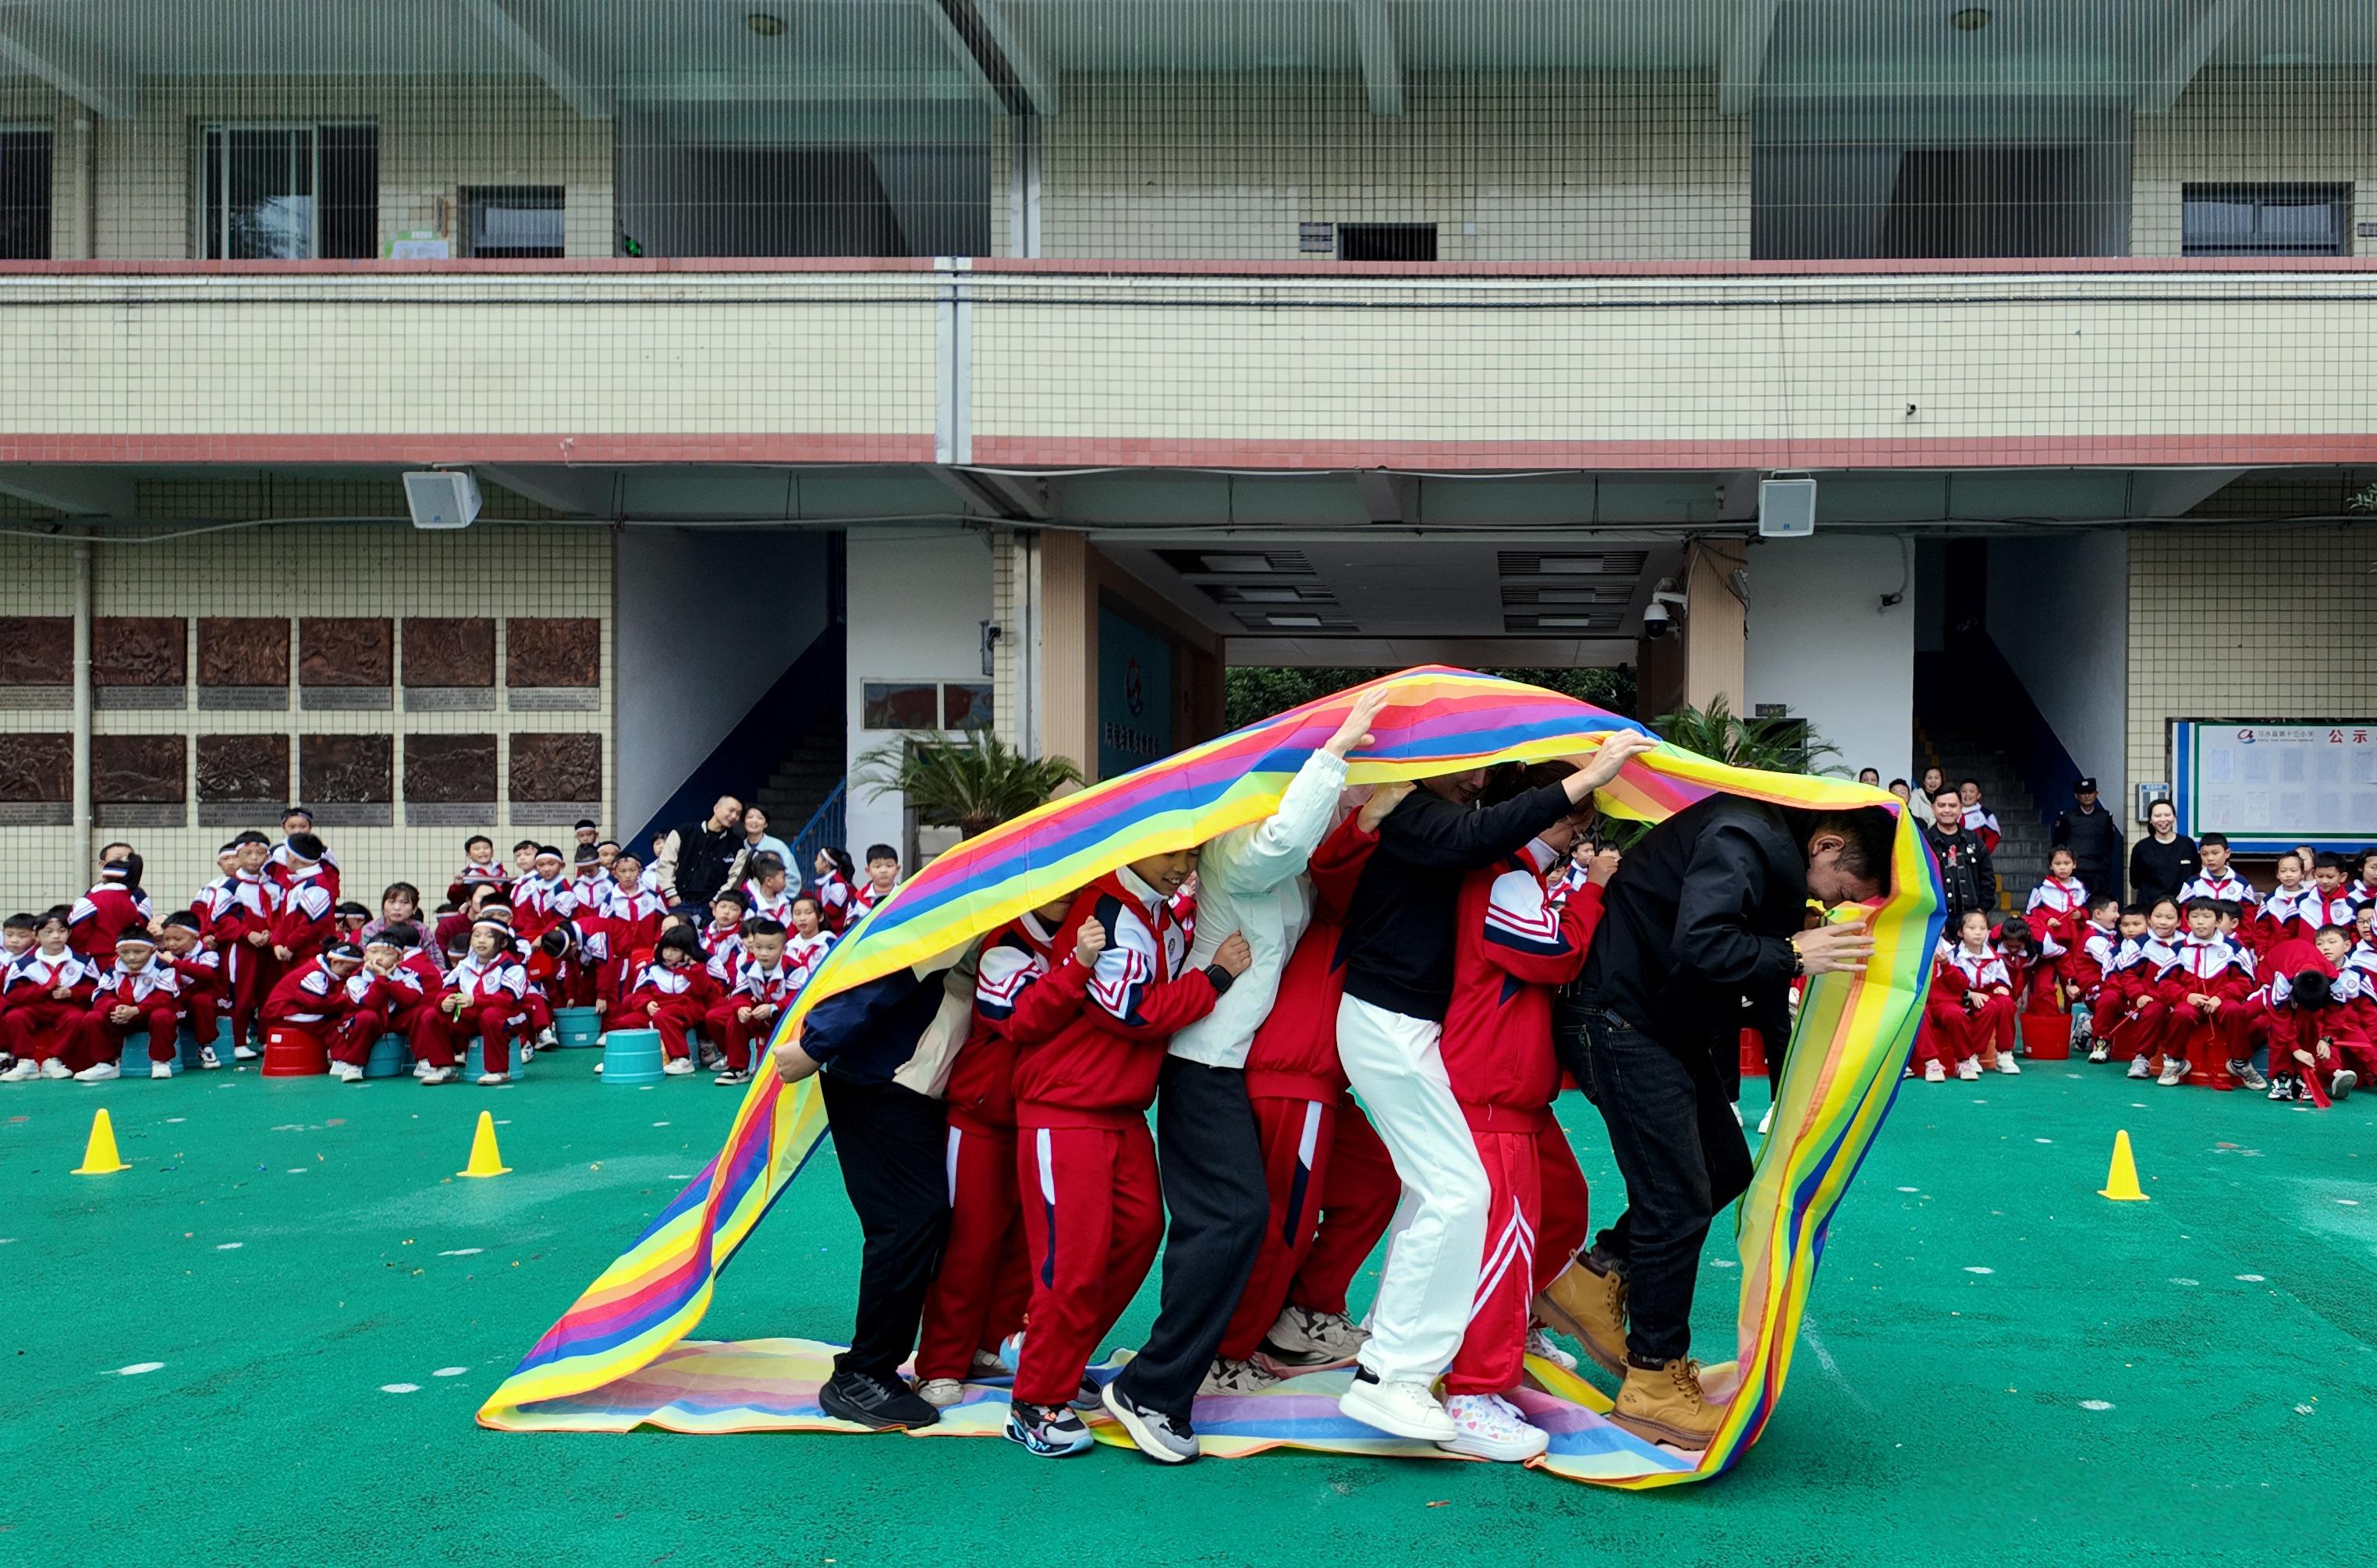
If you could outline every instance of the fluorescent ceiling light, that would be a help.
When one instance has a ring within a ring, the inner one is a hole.
[[[1301,594],[1295,587],[1260,585],[1236,588],[1229,591],[1240,602],[1251,604],[1291,604],[1299,602]]]
[[[1538,564],[1539,572],[1547,575],[1594,575],[1602,573],[1606,568],[1605,557],[1570,556],[1566,557],[1542,557]]]
[[[1581,630],[1600,628],[1610,624],[1603,618],[1579,616],[1554,616],[1537,617],[1537,627],[1547,629],[1577,629]]]
[[[1261,555],[1205,555],[1200,557],[1205,569],[1216,573],[1270,573],[1274,569],[1269,558]]]
[[[1267,617],[1269,624],[1274,628],[1318,628],[1324,624],[1321,616],[1315,615],[1291,615],[1272,614]]]

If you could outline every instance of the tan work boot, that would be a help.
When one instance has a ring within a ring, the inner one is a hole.
[[[1695,1452],[1707,1449],[1726,1414],[1726,1404],[1711,1397],[1702,1385],[1700,1362],[1677,1358],[1657,1370],[1629,1366],[1609,1420],[1640,1437]]]
[[[1567,1267],[1534,1299],[1534,1315],[1575,1340],[1598,1365],[1612,1372],[1625,1373],[1627,1284],[1621,1274],[1597,1266],[1588,1251],[1579,1251]]]

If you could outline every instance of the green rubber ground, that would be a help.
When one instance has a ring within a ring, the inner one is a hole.
[[[1836,1221],[1784,1402],[1743,1466],[1718,1481],[1637,1496],[1501,1466],[1276,1454],[1167,1472],[1112,1449],[1054,1464],[993,1441],[922,1444],[899,1437],[503,1435],[477,1430],[471,1414],[517,1358],[714,1149],[735,1097],[699,1077],[644,1090],[603,1087],[574,1053],[540,1059],[532,1082],[502,1091],[192,1074],[168,1083],[0,1087],[0,1289],[8,1344],[0,1407],[0,1564],[207,1564],[1296,1563],[2022,1563],[2060,1557],[2139,1562],[2371,1561],[2362,1488],[2377,1442],[2377,1096],[2311,1114],[2244,1095],[2132,1085],[2109,1070],[2037,1064],[2022,1078],[1908,1086]],[[702,1336],[842,1333],[854,1285],[857,1239],[830,1163],[821,1159],[727,1272]],[[96,1107],[110,1107],[131,1170],[104,1179],[70,1176]],[[494,1108],[512,1176],[456,1181],[480,1107]],[[2115,1128],[2130,1129],[2151,1203],[2098,1200]],[[1561,1107],[1605,1210],[1616,1191],[1590,1107]],[[1702,1348],[1728,1347],[1735,1271],[1706,1271]],[[1152,1287],[1123,1325],[1129,1339],[1152,1311]]]

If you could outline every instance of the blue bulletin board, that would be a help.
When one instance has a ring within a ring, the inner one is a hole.
[[[2181,721],[2173,723],[2173,799],[2180,832],[2194,837],[2210,830],[2227,833],[2234,849],[2249,853],[2278,852],[2306,844],[2320,848],[2349,848],[2377,842],[2377,720]]]

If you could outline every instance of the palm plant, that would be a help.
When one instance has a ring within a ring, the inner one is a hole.
[[[986,732],[975,730],[961,740],[930,734],[905,735],[881,743],[860,755],[852,780],[873,798],[899,793],[926,825],[954,827],[967,839],[1044,804],[1064,786],[1085,782],[1074,763],[1061,757],[1032,758]]]
[[[1783,715],[1745,718],[1733,712],[1726,698],[1720,692],[1702,709],[1685,704],[1654,721],[1652,727],[1670,744],[1731,766],[1762,771],[1805,774],[1819,772],[1816,763],[1840,755],[1837,748],[1821,739],[1804,719]]]

